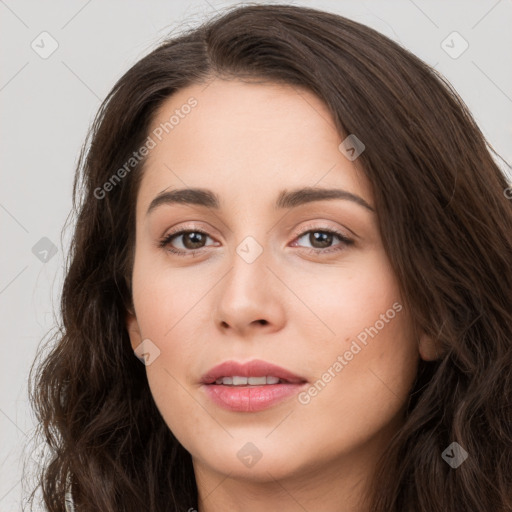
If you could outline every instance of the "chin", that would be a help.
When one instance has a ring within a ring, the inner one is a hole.
[[[302,458],[306,455],[300,450],[301,459],[297,459],[298,449],[291,447],[287,447],[282,444],[274,443],[264,437],[252,436],[248,434],[242,440],[230,439],[225,444],[215,443],[216,449],[214,450],[204,446],[205,456],[193,457],[194,464],[205,465],[218,473],[228,475],[232,478],[248,479],[257,482],[263,483],[286,478],[303,471],[312,465]]]

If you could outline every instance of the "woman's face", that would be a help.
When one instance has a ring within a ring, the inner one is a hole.
[[[314,94],[283,85],[216,80],[207,85],[194,85],[171,96],[159,110],[150,131],[149,154],[136,205],[136,247],[133,274],[134,317],[127,318],[132,346],[139,354],[145,351],[147,376],[153,397],[170,430],[191,454],[197,475],[220,474],[262,481],[310,474],[319,467],[338,471],[345,467],[356,473],[376,458],[402,421],[404,408],[417,371],[418,345],[393,272],[381,240],[370,187],[356,159],[352,161],[338,148],[342,140],[326,107]],[[228,361],[247,366],[219,369],[225,379],[209,385],[203,382],[215,366]],[[172,203],[172,194],[186,189],[201,189],[202,193],[183,193]],[[248,364],[256,359],[288,371]],[[343,191],[322,199],[314,194],[329,190]]]

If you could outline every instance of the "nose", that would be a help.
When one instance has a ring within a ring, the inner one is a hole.
[[[269,259],[264,251],[255,261],[249,262],[243,259],[238,253],[234,252],[231,267],[216,289],[215,304],[213,314],[216,325],[224,334],[228,334],[238,338],[250,336],[259,333],[272,333],[282,328],[285,321],[285,286],[276,276],[278,269],[269,269]]]

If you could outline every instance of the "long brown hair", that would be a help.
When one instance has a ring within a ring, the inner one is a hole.
[[[46,508],[51,512],[64,512],[65,493],[69,485],[77,512],[182,511],[197,507],[197,489],[190,455],[168,429],[153,401],[143,365],[134,357],[125,325],[126,312],[132,310],[131,288],[137,192],[145,160],[140,161],[105,193],[98,192],[146,141],[149,127],[157,108],[173,93],[192,84],[205,83],[216,77],[284,83],[311,91],[326,103],[342,139],[353,133],[366,145],[359,159],[373,191],[383,243],[397,277],[405,303],[415,323],[439,344],[439,359],[421,362],[409,401],[405,423],[389,444],[377,467],[367,505],[372,512],[512,512],[512,272],[512,201],[506,198],[507,181],[490,154],[491,149],[462,100],[442,76],[402,47],[370,28],[335,14],[303,7],[261,4],[232,8],[196,28],[169,39],[129,69],[104,100],[81,153],[74,184],[73,209],[77,216],[61,298],[61,325],[49,340],[52,349],[32,370],[30,396],[51,454],[38,480]],[[442,453],[455,441],[469,456],[456,470],[443,460]]]

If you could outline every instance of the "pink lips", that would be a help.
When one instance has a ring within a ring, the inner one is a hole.
[[[266,409],[292,395],[298,393],[307,381],[303,378],[294,374],[283,368],[261,360],[252,360],[245,364],[241,364],[234,361],[227,361],[209,370],[201,379],[202,387],[210,399],[219,406],[232,411],[243,412],[254,412]],[[273,376],[280,379],[279,384],[233,386],[215,383],[216,380],[223,377],[234,377],[232,376],[253,377]]]

